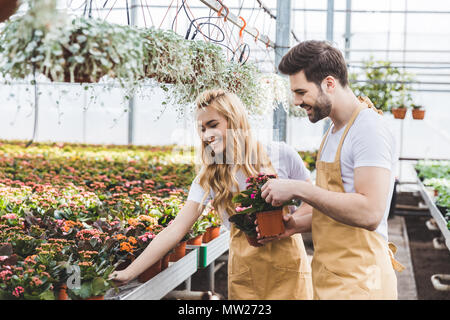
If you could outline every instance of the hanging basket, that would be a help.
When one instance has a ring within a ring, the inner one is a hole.
[[[423,109],[413,109],[412,112],[413,119],[419,120],[423,120],[425,115],[425,110]]]
[[[17,11],[19,5],[18,0],[0,0],[0,23],[5,21],[6,20]]]
[[[392,114],[393,114],[395,119],[404,119],[406,115],[407,109],[405,108],[393,108],[392,110]]]

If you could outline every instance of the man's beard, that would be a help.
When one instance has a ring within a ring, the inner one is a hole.
[[[325,118],[328,117],[331,111],[332,104],[329,98],[321,91],[314,105],[311,110],[311,116],[309,116],[309,118],[310,122],[315,123],[320,120]]]

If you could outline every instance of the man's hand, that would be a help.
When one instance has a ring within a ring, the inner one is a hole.
[[[295,180],[281,179],[271,179],[265,183],[261,189],[262,193],[261,194],[262,198],[264,198],[267,203],[271,203],[273,207],[274,206],[279,206],[286,202],[291,200],[294,198],[295,190],[301,184],[307,182]]]

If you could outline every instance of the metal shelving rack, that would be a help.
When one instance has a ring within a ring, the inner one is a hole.
[[[430,212],[443,236],[447,247],[450,251],[450,231],[447,226],[447,222],[442,214],[436,206],[433,199],[427,191],[421,180],[417,177],[417,182],[420,188],[419,188],[421,195],[428,207]]]
[[[148,281],[144,283],[140,283],[136,280],[135,280],[124,286],[119,287],[120,292],[117,294],[114,293],[114,289],[110,290],[105,297],[105,299],[114,300],[158,300],[162,298],[182,283],[188,279],[197,271],[198,257],[199,248],[191,248],[188,254],[176,262],[170,263],[168,268],[164,270]]]
[[[429,209],[429,210],[444,238],[447,249],[450,250],[450,231],[447,226],[447,222],[442,214],[436,206],[434,200],[418,177],[417,178],[417,184],[419,185],[419,189],[422,196]],[[431,281],[433,286],[436,290],[443,291],[450,291],[450,285],[442,283],[441,279],[445,281],[450,281],[450,274],[435,274],[431,276]],[[436,244],[433,245],[437,248]],[[426,226],[431,230],[430,227]]]

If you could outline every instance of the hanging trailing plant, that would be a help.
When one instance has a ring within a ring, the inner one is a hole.
[[[288,82],[279,76],[260,73],[255,65],[248,62],[244,64],[227,60],[221,47],[215,44],[194,40],[187,40],[170,30],[162,30],[154,28],[140,29],[135,27],[118,25],[95,19],[80,17],[71,19],[56,10],[56,0],[25,0],[30,2],[30,9],[25,15],[9,21],[5,25],[0,36],[0,41],[5,44],[0,50],[0,73],[5,77],[16,79],[25,79],[32,73],[39,72],[53,81],[76,83],[94,83],[103,78],[108,85],[117,81],[126,90],[125,97],[137,92],[149,81],[156,81],[166,93],[165,105],[171,104],[180,115],[185,111],[184,105],[193,103],[198,95],[204,90],[220,87],[236,94],[247,107],[250,114],[262,115],[281,104],[292,116],[304,116],[299,108],[293,108]]]

